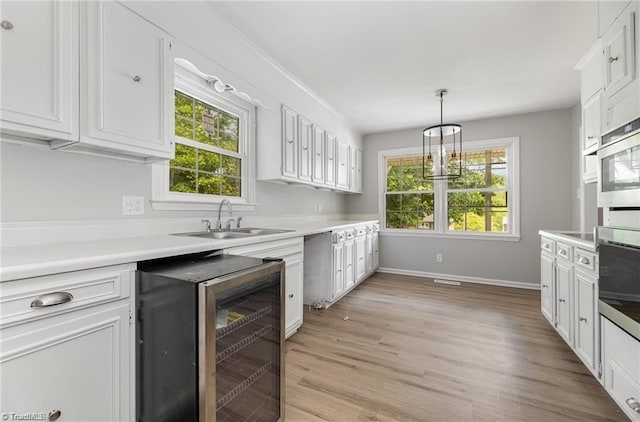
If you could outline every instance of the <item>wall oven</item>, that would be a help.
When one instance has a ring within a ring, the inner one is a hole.
[[[262,259],[220,254],[216,252],[140,262],[136,278],[136,363],[136,420],[140,422],[183,421],[217,422],[232,421],[272,422],[284,419],[284,319],[283,315],[284,265],[282,260]]]
[[[600,147],[597,153],[598,165],[598,206],[613,208],[631,208],[640,207],[640,117],[614,130],[610,131],[601,137]]]
[[[599,267],[599,312],[604,316],[619,326],[640,341],[640,229],[598,227]]]

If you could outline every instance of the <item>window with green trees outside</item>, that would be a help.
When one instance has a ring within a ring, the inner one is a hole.
[[[515,217],[514,208],[510,202],[514,185],[512,181],[516,163],[512,146],[517,142],[512,140],[501,145],[494,143],[483,146],[481,142],[468,146],[461,156],[462,174],[460,178],[445,180],[434,180],[423,177],[423,167],[422,151],[383,151],[385,182],[381,203],[384,208],[385,228],[392,230],[408,230],[427,233],[452,233],[515,234],[512,226]],[[424,175],[428,176],[433,174],[434,169],[428,166],[424,171]]]
[[[242,196],[242,155],[240,137],[240,118],[222,109],[206,103],[177,90],[175,90],[175,158],[169,163],[169,188],[171,192],[238,197]]]

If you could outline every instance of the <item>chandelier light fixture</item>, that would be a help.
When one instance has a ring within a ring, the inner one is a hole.
[[[438,89],[435,94],[440,98],[440,124],[428,127],[423,130],[423,178],[429,180],[444,180],[455,179],[461,177],[462,171],[462,126],[458,124],[443,124],[443,98],[448,93],[448,89]]]

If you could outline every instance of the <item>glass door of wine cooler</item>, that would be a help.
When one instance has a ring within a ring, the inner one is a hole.
[[[207,340],[211,343],[199,360],[207,361],[201,368],[201,387],[206,393],[205,412],[200,414],[209,422],[214,419],[206,418],[206,414],[215,411],[215,422],[240,421],[271,422],[279,420],[282,416],[283,356],[284,323],[281,308],[283,301],[283,265],[281,261],[269,263],[258,269],[215,280],[203,287],[207,294],[203,298],[206,302],[206,323]]]

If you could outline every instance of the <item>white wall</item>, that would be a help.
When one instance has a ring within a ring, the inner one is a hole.
[[[381,266],[389,268],[538,284],[539,280],[540,239],[537,230],[542,229],[572,229],[572,113],[571,108],[475,121],[463,122],[464,139],[468,141],[516,136],[520,136],[521,224],[521,240],[516,242],[385,236],[381,235]],[[378,214],[377,161],[378,150],[422,145],[421,128],[367,135],[364,140],[364,191],[362,195],[347,197],[347,213]],[[444,263],[435,263],[435,253],[443,253]]]
[[[214,74],[271,107],[270,111],[258,108],[258,124],[265,130],[259,131],[259,136],[271,137],[280,142],[280,103],[285,103],[348,142],[358,146],[362,145],[361,133],[312,92],[292,78],[258,50],[203,1],[178,2],[125,2],[128,6],[169,33],[174,39],[174,51],[176,56],[194,60],[207,73]],[[122,195],[144,196],[148,200],[151,196],[151,168],[147,165],[1,142],[2,222],[113,219],[123,218],[121,210]],[[345,210],[345,195],[288,186],[257,182],[256,191],[257,208],[252,215],[267,216],[299,216],[317,213],[317,204],[321,204],[323,214],[342,214]],[[199,216],[210,216],[212,212],[164,212],[152,210],[147,201],[144,218]]]

